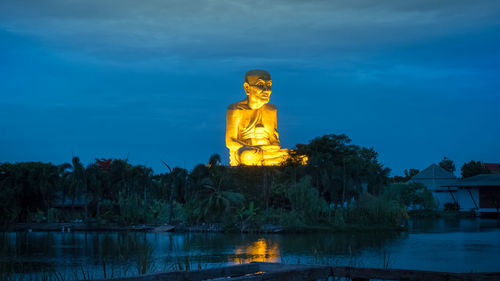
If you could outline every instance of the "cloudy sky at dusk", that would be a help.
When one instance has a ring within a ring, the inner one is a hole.
[[[0,0],[0,162],[37,161],[59,163],[70,162],[72,156],[79,156],[86,165],[96,158],[128,158],[131,163],[153,167],[156,172],[164,172],[161,161],[190,169],[198,163],[206,162],[212,153],[222,154],[224,163],[228,164],[228,153],[224,143],[226,106],[245,97],[242,86],[244,72],[256,68],[269,70],[273,80],[271,103],[278,105],[278,127],[282,146],[291,147],[325,134],[347,134],[355,144],[372,147],[378,152],[380,161],[397,175],[407,168],[422,169],[446,156],[454,160],[459,170],[464,161],[500,162],[500,1],[371,1],[233,1],[229,0],[191,1],[146,1],[124,0],[104,1],[48,0],[44,1]]]

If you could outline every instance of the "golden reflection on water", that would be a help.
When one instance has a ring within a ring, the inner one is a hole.
[[[234,262],[238,263],[259,262],[280,262],[280,254],[279,249],[277,243],[273,243],[262,238],[261,238],[256,241],[250,244],[251,245],[237,247],[235,251],[235,258]]]

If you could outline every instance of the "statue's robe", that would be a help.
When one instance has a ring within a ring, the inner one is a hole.
[[[248,100],[246,100],[231,104],[228,108],[227,112],[226,145],[230,151],[230,165],[236,165],[240,164],[239,155],[239,149],[246,147],[257,147],[263,145],[280,145],[279,140],[279,136],[277,130],[277,110],[275,105],[267,104],[258,109],[251,109],[248,105]]]

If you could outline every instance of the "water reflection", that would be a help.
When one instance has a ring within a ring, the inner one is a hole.
[[[500,265],[496,261],[500,260],[500,229],[495,227],[496,221],[472,220],[421,220],[412,222],[410,233],[384,232],[301,234],[269,235],[202,233],[12,233],[1,233],[0,238],[0,271],[6,273],[65,272],[70,276],[77,274],[80,279],[127,276],[147,272],[209,268],[223,265],[256,261],[310,264],[324,264],[417,269],[460,272],[477,271],[500,271]]]
[[[468,218],[462,218],[450,217],[452,218],[437,219],[429,218],[414,220],[409,221],[410,231],[414,233],[431,233],[454,232],[479,232],[485,230],[498,228],[496,220],[492,219]]]
[[[269,239],[267,242],[265,238],[261,238],[247,246],[242,247],[240,246],[236,248],[235,253],[236,256],[234,260],[237,263],[260,262],[281,262],[279,249],[278,244]]]

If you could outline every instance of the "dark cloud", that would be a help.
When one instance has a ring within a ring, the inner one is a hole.
[[[498,1],[478,1],[473,4],[469,1],[274,1],[131,1],[42,1],[7,1],[0,3],[0,26],[12,32],[34,35],[57,47],[75,49],[94,55],[120,60],[126,57],[140,59],[183,57],[204,57],[209,56],[234,58],[241,57],[267,58],[288,57],[294,54],[299,57],[326,56],[342,57],[351,52],[374,52],[378,48],[394,44],[406,44],[420,40],[498,25],[500,21],[500,5]]]
[[[500,104],[500,83],[497,78],[500,74],[500,1],[341,1],[146,1],[124,0],[102,1],[54,1],[2,0],[0,6],[0,75],[4,78],[0,84],[0,124],[8,133],[0,135],[0,161],[38,160],[59,162],[68,161],[73,153],[90,162],[94,157],[130,157],[133,161],[162,169],[160,159],[169,160],[175,165],[191,167],[215,152],[228,156],[224,146],[225,106],[244,97],[241,87],[244,72],[252,68],[264,68],[270,71],[274,79],[272,102],[278,104],[279,128],[283,144],[288,147],[326,133],[347,133],[356,143],[374,147],[380,153],[382,161],[398,173],[409,167],[421,168],[445,155],[460,162],[472,160],[500,161],[500,154],[491,141],[500,138],[500,131],[493,122],[498,114],[495,105]]]

